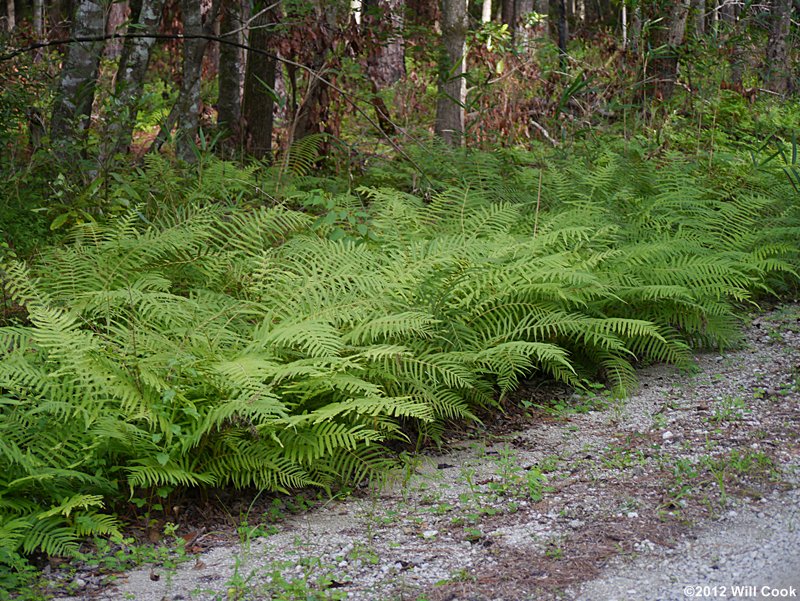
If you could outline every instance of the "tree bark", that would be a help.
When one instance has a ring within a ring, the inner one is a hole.
[[[556,0],[558,3],[558,12],[557,35],[560,58],[560,65],[562,70],[566,70],[568,66],[568,60],[567,49],[569,37],[569,28],[567,16],[567,4],[566,0]]]
[[[403,34],[405,4],[404,0],[364,0],[362,16],[362,29],[367,49],[367,75],[373,92],[371,101],[380,127],[386,134],[395,134],[395,128],[391,120],[389,110],[379,92],[405,77],[405,42]]]
[[[16,19],[15,4],[14,0],[6,0],[6,18],[5,23],[7,32],[11,32],[15,29],[16,25]]]
[[[378,89],[383,89],[397,82],[405,76],[405,41],[403,35],[405,1],[401,0],[366,0],[363,4],[362,20],[364,31],[371,39],[367,61],[367,72],[369,77],[376,85]]]
[[[129,17],[129,7],[127,1],[111,3],[107,8],[106,25],[106,34],[110,35],[121,32],[125,29],[124,25]],[[106,42],[104,49],[104,57],[111,59],[115,59],[120,57],[123,46],[122,40],[116,39],[111,39]],[[130,16],[135,18],[132,10]],[[137,4],[136,0],[132,4]]]
[[[218,80],[219,90],[217,104],[217,123],[224,141],[223,145],[228,147],[235,146],[239,143],[241,135],[240,123],[242,102],[242,89],[245,60],[241,49],[227,44],[221,44],[219,55],[219,73]],[[221,7],[222,15],[220,30],[220,35],[223,39],[239,43],[244,42],[244,20],[242,12],[242,0],[224,0]],[[262,56],[254,60],[263,60]]]
[[[435,131],[447,144],[458,146],[462,144],[465,124],[466,81],[463,75],[465,71],[466,62],[467,0],[441,0],[441,19],[442,41],[439,80],[439,94],[436,114]]]
[[[109,138],[111,142],[108,154],[126,153],[129,149],[137,116],[146,74],[155,40],[147,37],[126,39],[122,49],[116,80],[115,93],[120,112],[109,126]],[[139,0],[131,5],[133,13],[131,16],[137,33],[157,33],[161,21],[163,0]]]
[[[515,46],[524,53],[528,53],[531,49],[532,45],[532,36],[533,32],[531,28],[527,27],[527,18],[530,13],[534,12],[534,0],[515,0],[513,37]]]
[[[667,14],[666,27],[654,28],[653,34],[652,47],[659,48],[659,56],[652,61],[652,84],[648,87],[652,97],[665,100],[671,97],[678,74],[678,50],[685,37],[686,24],[689,10],[689,0],[671,0],[664,6]]]
[[[195,160],[195,151],[201,105],[201,83],[203,59],[208,42],[206,39],[185,39],[183,46],[183,57],[182,78],[178,101],[176,144],[176,155],[189,163]],[[204,29],[202,4],[196,0],[181,0],[181,7],[184,29],[184,33],[188,35],[209,34],[216,15],[215,7],[210,10],[207,22],[208,30]]]
[[[501,15],[502,23],[508,25],[509,30],[513,32],[514,16],[515,16],[514,5],[514,0],[502,0],[501,7]]]
[[[705,34],[705,22],[706,0],[694,0],[692,2],[694,13],[693,12],[694,33],[697,38],[702,38]]]
[[[338,125],[332,121],[330,110],[332,97],[330,88],[318,77],[314,75],[339,65],[340,55],[332,50],[340,39],[342,16],[349,16],[338,3],[327,0],[316,0],[314,7],[316,26],[305,49],[305,64],[310,70],[309,79],[302,102],[294,113],[293,125],[290,140],[295,141],[314,134],[325,133],[336,134]],[[328,143],[319,146],[320,155],[328,151]]]
[[[274,106],[276,59],[248,51],[242,110],[243,131],[246,150],[256,158],[270,158],[272,153],[272,138],[274,122]],[[254,50],[269,51],[276,17],[271,10],[257,17],[251,25],[248,42]],[[264,7],[258,3],[254,9],[256,13]]]
[[[78,142],[85,130],[89,126],[100,60],[103,46],[103,42],[70,43],[62,68],[51,121],[51,137],[57,152],[66,157],[69,153],[69,147]],[[71,33],[73,37],[102,37],[105,30],[105,11],[101,0],[79,0],[75,11]]]
[[[771,5],[770,28],[766,54],[764,82],[769,89],[782,94],[791,90],[791,71],[787,41],[790,33],[792,5],[791,0],[772,0]]]
[[[482,5],[481,22],[486,23],[491,22],[492,18],[492,0],[483,0]]]
[[[43,24],[44,18],[44,0],[33,0],[33,13],[32,17],[34,34],[37,41],[43,40],[44,36],[44,28]]]

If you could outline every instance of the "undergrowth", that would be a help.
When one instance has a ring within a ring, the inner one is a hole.
[[[107,222],[75,224],[65,245],[48,248],[29,264],[7,259],[0,269],[9,307],[0,334],[0,569],[8,580],[29,554],[70,555],[85,536],[120,534],[114,504],[128,497],[147,498],[146,491],[225,486],[279,491],[383,477],[390,463],[381,443],[394,439],[437,439],[448,420],[472,419],[477,408],[491,408],[523,378],[550,377],[577,387],[600,378],[621,393],[635,386],[634,365],[657,360],[686,366],[693,348],[736,344],[737,311],[763,294],[796,292],[800,217],[797,194],[779,165],[750,161],[699,164],[674,155],[651,158],[637,144],[620,142],[589,157],[548,157],[517,151],[492,154],[434,150],[427,184],[381,187],[389,168],[367,175],[373,185],[341,193],[308,186],[301,177],[278,185],[256,170],[209,159],[191,187],[154,156],[143,170],[119,179],[109,198],[117,205],[133,207]]]

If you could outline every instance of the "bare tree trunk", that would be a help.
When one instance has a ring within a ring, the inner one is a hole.
[[[492,19],[492,0],[483,0],[482,4],[481,23],[489,23]]]
[[[560,53],[560,63],[562,70],[566,70],[568,66],[567,57],[567,48],[569,36],[569,29],[567,17],[567,5],[566,0],[557,0],[558,4],[558,46]]]
[[[531,50],[532,44],[532,29],[527,26],[527,18],[530,13],[534,12],[534,0],[515,0],[514,19],[514,25],[513,34],[515,46],[523,51],[523,53],[527,53]]]
[[[466,65],[466,34],[468,25],[466,0],[441,0],[442,54],[440,60],[439,91],[434,132],[448,144],[458,146],[462,144],[465,123],[466,81],[463,76]]]
[[[306,64],[312,73],[301,104],[295,111],[290,140],[294,141],[318,133],[336,133],[337,123],[331,119],[331,89],[314,74],[324,71],[339,63],[339,55],[331,51],[339,32],[343,16],[348,16],[338,3],[327,0],[316,0],[314,8],[317,26],[309,46],[310,58]],[[325,154],[329,148],[326,142],[319,147],[320,155]]]
[[[239,143],[241,134],[240,127],[243,77],[245,61],[242,49],[224,43],[220,45],[218,85],[219,89],[217,105],[218,115],[217,122],[228,147],[235,146]],[[244,20],[242,12],[242,0],[224,0],[221,7],[222,15],[220,30],[220,35],[222,39],[240,43],[244,41]],[[254,60],[263,60],[262,56]]]
[[[155,39],[147,37],[127,38],[122,49],[116,80],[115,93],[120,112],[110,124],[109,133],[110,146],[106,153],[110,156],[128,151],[132,140],[133,131],[138,113],[145,77],[148,67]],[[162,14],[163,0],[138,0],[132,3],[132,22],[136,24],[136,33],[153,34],[158,32]]]
[[[76,143],[90,123],[92,107],[100,60],[103,46],[103,42],[70,43],[62,68],[54,105],[51,124],[51,137],[59,152],[67,154],[70,146]],[[94,37],[103,36],[105,29],[105,13],[102,0],[80,0],[75,11],[71,33],[73,37]]]
[[[114,2],[108,8],[106,20],[106,34],[109,35],[121,32],[124,28],[123,26],[128,19],[129,8],[127,0],[122,2]],[[120,57],[123,45],[122,41],[117,39],[111,39],[106,42],[104,49],[104,54],[106,58],[115,59]],[[137,0],[134,0],[135,5]]]
[[[372,102],[381,129],[388,134],[395,134],[395,128],[390,118],[389,110],[379,92],[405,77],[405,41],[403,35],[405,0],[364,0],[362,20],[364,36],[367,41],[367,75],[373,91]]]
[[[790,34],[792,5],[791,0],[771,0],[771,22],[768,42],[766,52],[766,59],[764,81],[766,86],[773,91],[783,94],[791,90],[791,70],[789,60],[789,54],[787,41]]]
[[[274,122],[274,106],[276,59],[248,51],[242,110],[242,118],[245,147],[249,153],[258,158],[270,158],[272,153],[272,137]],[[253,49],[265,51],[269,50],[276,19],[275,13],[269,11],[257,17],[251,25],[248,42]],[[264,7],[258,3],[254,9],[256,13]]]
[[[689,8],[689,0],[670,0],[666,7],[668,20],[666,28],[657,28],[654,32],[653,48],[664,47],[661,55],[652,61],[654,82],[650,87],[651,96],[663,100],[671,97],[678,74],[678,48],[684,42],[686,25]]]
[[[206,39],[185,39],[183,46],[183,59],[182,78],[177,107],[176,155],[189,163],[195,160],[195,149],[201,106],[201,83],[203,59],[208,42]],[[196,35],[209,34],[215,17],[217,4],[210,10],[207,22],[208,30],[204,27],[202,4],[196,0],[181,0],[181,7],[185,35]]]
[[[637,54],[639,53],[642,30],[642,13],[641,8],[638,3],[634,6],[631,20],[630,35],[629,37],[631,50]]]
[[[6,31],[11,32],[15,29],[16,25],[16,21],[15,4],[14,0],[6,0],[6,18],[5,22],[6,26]]]
[[[627,9],[627,0],[623,0],[622,2],[620,19],[621,25],[621,39],[622,43],[621,46],[623,51],[627,50],[628,44]]]
[[[515,12],[514,8],[515,6],[514,0],[501,0],[501,15],[502,23],[508,25],[509,29],[513,32],[513,27]]]
[[[367,60],[367,72],[369,77],[376,85],[378,89],[383,89],[402,79],[405,75],[405,41],[403,36],[405,1],[401,0],[365,0],[363,4],[364,9],[362,19],[365,33],[371,37],[370,51]]]
[[[693,0],[694,16],[694,32],[696,37],[701,39],[705,34],[705,22],[706,0]]]
[[[39,41],[43,40],[44,36],[44,28],[43,24],[44,18],[44,0],[33,0],[33,13],[32,17],[33,23],[33,28],[36,40]]]

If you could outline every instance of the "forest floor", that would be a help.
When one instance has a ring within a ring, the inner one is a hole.
[[[775,308],[746,323],[744,344],[738,351],[697,355],[693,374],[658,365],[639,370],[640,390],[622,402],[599,391],[580,395],[555,387],[529,387],[516,394],[514,408],[461,432],[449,433],[441,453],[407,457],[393,482],[379,490],[361,489],[343,499],[311,502],[304,498],[230,502],[227,516],[186,509],[182,530],[183,550],[156,564],[109,576],[92,564],[50,571],[50,593],[60,599],[134,599],[138,601],[262,599],[312,599],[470,601],[575,600],[722,598],[760,598],[786,591],[784,598],[800,595],[800,388],[800,304]]]

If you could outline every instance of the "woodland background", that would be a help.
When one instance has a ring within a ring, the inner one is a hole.
[[[636,386],[635,366],[658,360],[689,368],[693,350],[736,345],[741,315],[777,298],[797,298],[800,218],[798,6],[793,0],[737,1],[483,0],[326,2],[225,0],[6,1],[0,52],[0,280],[0,593],[31,589],[43,559],[121,544],[133,528],[179,521],[179,508],[207,501],[223,490],[281,493],[308,486],[330,491],[389,474],[398,448],[415,449],[439,441],[446,427],[521,403],[518,383],[556,380],[573,387],[602,387],[619,396]]]

